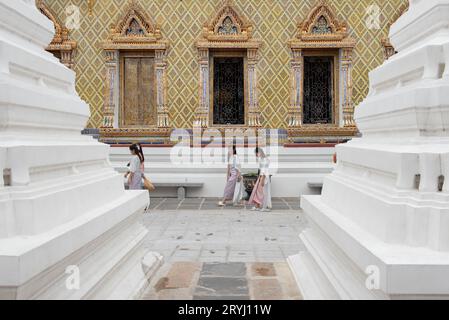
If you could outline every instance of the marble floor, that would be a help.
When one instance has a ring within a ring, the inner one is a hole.
[[[301,298],[292,275],[286,262],[286,258],[302,249],[302,244],[298,236],[304,226],[298,199],[273,199],[273,212],[254,212],[245,207],[234,207],[218,208],[216,204],[218,199],[187,199],[180,201],[176,199],[152,199],[150,211],[144,215],[144,222],[150,232],[144,243],[147,248],[157,252],[164,256],[164,264],[153,278],[142,299],[297,299]]]

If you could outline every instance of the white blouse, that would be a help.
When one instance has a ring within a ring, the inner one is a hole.
[[[236,170],[241,171],[241,165],[239,159],[240,158],[236,155],[231,155],[231,156],[228,161],[228,164],[233,168],[238,169]]]
[[[269,160],[267,157],[259,159],[259,163],[260,175],[265,175],[263,176],[269,177],[270,173],[269,172],[270,161]]]
[[[140,171],[140,167],[141,165],[139,157],[136,155],[134,156],[133,156],[130,162],[130,164],[129,171],[133,173]]]

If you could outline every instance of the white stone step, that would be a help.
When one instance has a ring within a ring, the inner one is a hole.
[[[391,297],[396,296],[404,297],[408,295],[425,297],[427,295],[445,295],[449,290],[449,282],[439,280],[449,278],[449,253],[444,251],[437,251],[422,247],[414,247],[403,245],[386,243],[378,239],[333,208],[324,203],[321,196],[306,196],[301,198],[301,206],[306,213],[307,219],[313,228],[318,230],[342,252],[344,252],[344,256],[363,272],[367,266],[378,266],[380,274],[380,288]],[[407,281],[411,278],[417,281]]]
[[[148,279],[153,275],[160,263],[160,259],[154,259],[154,266],[142,268],[142,257],[146,254],[142,248],[142,242],[147,233],[146,228],[136,221],[126,221],[110,232],[84,248],[83,252],[79,252],[61,262],[54,281],[50,282],[47,287],[32,297],[36,299],[107,299],[113,296],[118,299],[129,299],[136,298],[144,289]],[[68,265],[76,265],[80,271],[80,290],[67,290],[65,283],[69,275],[61,271]],[[77,256],[83,257],[81,261],[77,261]]]
[[[101,289],[95,295],[95,299],[121,300],[126,299],[140,299],[141,297],[148,287],[153,276],[156,273],[163,263],[163,257],[159,254],[155,252],[142,252],[146,250],[142,248],[142,250],[140,250],[126,261],[125,265],[121,266],[120,270],[115,273],[112,279],[108,279],[107,284],[101,287]]]
[[[290,256],[287,260],[292,271],[302,296],[306,300],[335,300],[340,299],[338,295],[312,258],[307,252],[303,251],[296,255]]]
[[[367,275],[362,272],[346,255],[323,234],[316,229],[309,228],[302,233],[300,237],[313,259],[329,281],[341,299],[348,300],[359,299],[363,300],[378,299],[387,299],[388,297],[379,290],[369,290],[365,285]]]

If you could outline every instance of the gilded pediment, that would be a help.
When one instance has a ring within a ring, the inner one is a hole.
[[[61,24],[59,20],[57,19],[55,14],[48,8],[43,0],[36,0],[36,5],[39,10],[43,14],[49,19],[51,20],[54,26],[55,30],[55,34],[49,46],[50,47],[55,50],[60,49],[63,47],[67,49],[71,49],[72,50],[76,48],[76,42],[69,40],[69,30]]]
[[[103,44],[104,49],[154,49],[165,49],[167,45],[167,42],[162,40],[162,37],[160,27],[155,23],[153,21],[150,16],[146,14],[145,10],[138,4],[136,0],[130,0],[123,14],[119,18],[116,23],[112,25],[108,39]]]
[[[316,46],[333,47],[355,47],[355,42],[349,35],[348,28],[346,22],[338,20],[336,14],[326,0],[320,0],[313,8],[308,15],[305,20],[298,23],[297,37],[289,42],[292,47],[312,47]]]
[[[238,10],[235,6],[232,0],[224,0],[221,5],[220,9],[204,24],[202,36],[196,45],[199,47],[231,47],[235,46],[240,48],[256,48],[260,46],[260,42],[252,38],[253,32],[253,24],[242,14]]]

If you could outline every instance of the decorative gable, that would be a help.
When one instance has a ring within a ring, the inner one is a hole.
[[[332,33],[332,29],[324,15],[323,15],[319,17],[315,25],[313,25],[311,32],[313,34],[330,34]]]
[[[209,22],[204,25],[203,32],[203,37],[211,41],[224,41],[228,40],[239,41],[246,41],[252,37],[252,26],[247,19],[240,14],[233,4],[231,0],[225,0],[222,7],[218,12]]]
[[[355,47],[355,42],[349,35],[347,25],[345,22],[339,22],[335,13],[325,0],[319,0],[318,4],[313,8],[305,20],[298,24],[298,30],[296,39],[290,41],[292,46],[316,47],[320,47],[320,43],[322,44],[326,43],[326,47]]]
[[[223,45],[228,48],[230,43],[239,43],[241,47],[253,47],[255,48],[260,46],[260,42],[252,39],[253,26],[237,9],[234,5],[232,0],[224,0],[221,7],[213,17],[204,25],[202,37],[198,42],[198,47],[219,47]],[[223,44],[228,42],[228,45]],[[212,44],[212,42],[216,43],[218,44]]]
[[[43,14],[52,21],[55,29],[55,33],[51,43],[47,46],[46,50],[52,53],[59,58],[61,62],[69,68],[73,68],[74,62],[74,54],[77,44],[75,41],[69,39],[69,30],[60,23],[56,16],[46,5],[43,0],[36,0],[36,5],[39,10]]]
[[[166,49],[167,45],[168,45],[166,41],[161,40],[162,38],[160,27],[152,21],[152,19],[148,16],[140,5],[134,0],[130,0],[125,12],[111,28],[110,34],[107,41],[103,44],[103,48],[108,50],[119,49]]]

